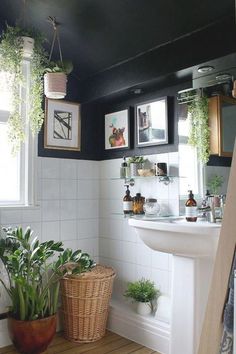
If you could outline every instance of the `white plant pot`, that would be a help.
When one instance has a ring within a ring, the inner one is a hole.
[[[150,302],[137,302],[137,306],[136,309],[137,313],[141,315],[146,316],[150,314],[151,314],[152,311]]]
[[[23,55],[24,58],[28,58],[32,57],[34,50],[34,39],[30,37],[25,36],[21,36],[20,39],[22,43],[22,47]]]
[[[59,72],[61,73],[46,73],[44,76],[44,92],[47,98],[54,99],[61,99],[65,97],[67,92],[67,75],[64,73]]]

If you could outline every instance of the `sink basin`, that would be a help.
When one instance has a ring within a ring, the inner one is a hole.
[[[220,232],[220,224],[212,224],[205,221],[187,222],[185,218],[169,217],[168,218],[152,219],[145,218],[141,219],[137,219],[133,218],[129,219],[129,225],[134,227],[137,233],[145,244],[151,248],[151,249],[176,255],[187,257],[210,257],[214,256],[216,251]]]

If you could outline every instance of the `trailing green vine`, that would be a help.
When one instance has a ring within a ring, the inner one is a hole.
[[[12,144],[12,150],[15,154],[19,149],[21,144],[25,139],[25,122],[21,114],[21,96],[20,87],[25,85],[23,73],[22,61],[23,61],[22,41],[21,36],[28,36],[34,38],[34,52],[31,60],[30,69],[30,86],[27,99],[29,106],[28,117],[32,134],[37,134],[42,125],[44,117],[44,113],[42,109],[43,93],[43,75],[47,62],[47,55],[42,46],[43,40],[42,36],[34,30],[26,30],[17,26],[15,27],[7,26],[5,32],[4,30],[1,36],[0,51],[0,69],[10,74],[10,78],[8,84],[12,97],[11,101],[12,105],[8,122],[8,133],[9,139]]]
[[[201,162],[206,163],[208,162],[210,154],[210,129],[208,123],[208,98],[204,96],[200,97],[196,96],[194,100],[188,103],[188,118],[190,121],[190,133],[188,141],[189,144],[197,148],[198,157]]]

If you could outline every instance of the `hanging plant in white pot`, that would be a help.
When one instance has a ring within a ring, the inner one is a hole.
[[[12,150],[15,154],[19,150],[20,144],[25,140],[25,123],[21,116],[19,108],[21,100],[19,87],[24,83],[24,78],[22,64],[24,58],[30,59],[30,88],[28,92],[29,111],[28,118],[32,133],[35,134],[39,131],[42,125],[44,117],[44,113],[42,109],[43,91],[43,83],[42,79],[47,60],[47,55],[42,46],[44,39],[40,33],[33,29],[25,29],[18,26],[7,26],[5,30],[2,32],[0,46],[0,70],[7,73],[9,77],[8,84],[8,88],[12,95],[11,99],[12,105],[8,122],[8,135],[12,145]]]
[[[62,99],[66,96],[67,92],[67,75],[73,70],[73,66],[71,62],[62,60],[62,54],[59,35],[58,30],[58,24],[54,17],[48,17],[48,21],[52,24],[54,32],[53,37],[52,44],[49,57],[49,64],[45,71],[44,80],[44,92],[46,97],[52,99]],[[55,62],[51,61],[52,55],[54,49],[55,41],[57,40],[59,52],[60,60]]]
[[[47,98],[54,99],[61,99],[65,97],[67,92],[67,75],[70,74],[73,69],[73,67],[72,63],[68,61],[58,62],[53,62],[51,61],[48,68],[46,68],[46,72],[44,75],[44,92]]]

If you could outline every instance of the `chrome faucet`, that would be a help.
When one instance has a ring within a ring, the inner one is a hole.
[[[214,196],[208,196],[207,198],[207,202],[208,208],[206,209],[207,215],[206,213],[207,221],[213,223],[214,223],[218,220],[222,220],[223,218],[224,209],[225,197],[227,196],[223,195],[220,195],[219,198],[220,198],[220,202],[219,205],[215,205],[215,203]]]

